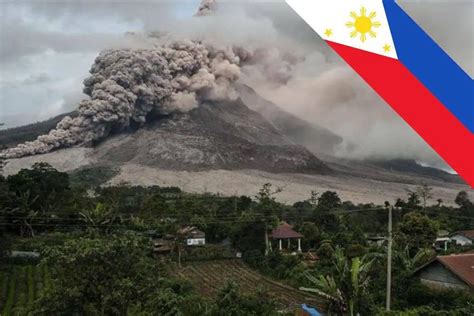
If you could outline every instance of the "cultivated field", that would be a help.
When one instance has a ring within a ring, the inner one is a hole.
[[[44,290],[51,286],[50,278],[48,270],[46,266],[35,266],[31,265],[23,266],[15,265],[10,267],[5,271],[0,272],[0,315],[3,316],[20,315],[16,310],[19,308],[24,307],[28,304],[33,302],[40,294]]]
[[[214,261],[206,261],[187,263],[182,269],[173,271],[176,275],[190,281],[198,290],[202,294],[209,297],[213,297],[227,282],[232,280],[238,283],[241,290],[248,293],[255,293],[262,289],[277,301],[283,307],[288,307],[305,303],[318,306],[322,305],[320,300],[308,293],[297,290],[293,288],[267,278],[245,266],[240,260],[216,260]]]

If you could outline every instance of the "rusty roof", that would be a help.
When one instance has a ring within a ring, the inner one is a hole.
[[[471,287],[474,287],[474,254],[455,254],[457,255],[437,256],[436,260],[465,282]]]
[[[293,226],[285,222],[283,222],[283,223],[276,227],[272,232],[271,237],[275,239],[301,238],[305,236],[293,230]]]

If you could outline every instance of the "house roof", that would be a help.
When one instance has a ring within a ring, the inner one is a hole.
[[[293,230],[293,226],[285,222],[283,222],[273,230],[271,236],[273,239],[277,239],[300,238],[304,237],[303,235]]]
[[[193,226],[186,226],[181,228],[180,228],[177,233],[180,235],[184,236],[187,238],[205,238],[205,233],[198,229],[197,227]]]
[[[439,230],[437,236],[440,237],[445,237],[449,236],[450,232],[449,234],[449,231],[445,230]]]
[[[459,254],[443,256],[438,256],[428,263],[416,270],[418,271],[421,270],[425,267],[436,261],[440,263],[458,277],[471,287],[474,287],[474,253],[469,253],[467,254]]]
[[[459,231],[455,232],[450,236],[461,235],[472,240],[474,240],[474,230],[465,230],[463,231]]]

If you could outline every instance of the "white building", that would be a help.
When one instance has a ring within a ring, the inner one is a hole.
[[[188,226],[181,228],[178,232],[178,234],[184,237],[187,246],[201,246],[205,245],[205,233],[199,230],[197,227],[193,226]]]
[[[450,239],[457,245],[465,246],[466,245],[471,245],[473,244],[474,236],[474,230],[468,230],[464,231],[459,231],[452,234],[451,233]]]

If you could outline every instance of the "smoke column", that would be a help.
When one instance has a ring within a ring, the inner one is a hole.
[[[44,153],[59,148],[82,144],[101,139],[109,134],[111,130],[118,130],[126,128],[133,122],[143,126],[149,113],[158,114],[185,113],[197,107],[200,101],[209,100],[234,100],[238,96],[231,84],[240,77],[239,57],[230,50],[223,50],[192,41],[181,41],[151,49],[127,50],[108,50],[101,53],[97,58],[90,71],[91,76],[84,81],[84,92],[91,98],[80,102],[78,109],[78,116],[74,118],[66,117],[52,130],[46,135],[39,136],[35,141],[24,143],[0,153],[3,158],[13,158]]]

